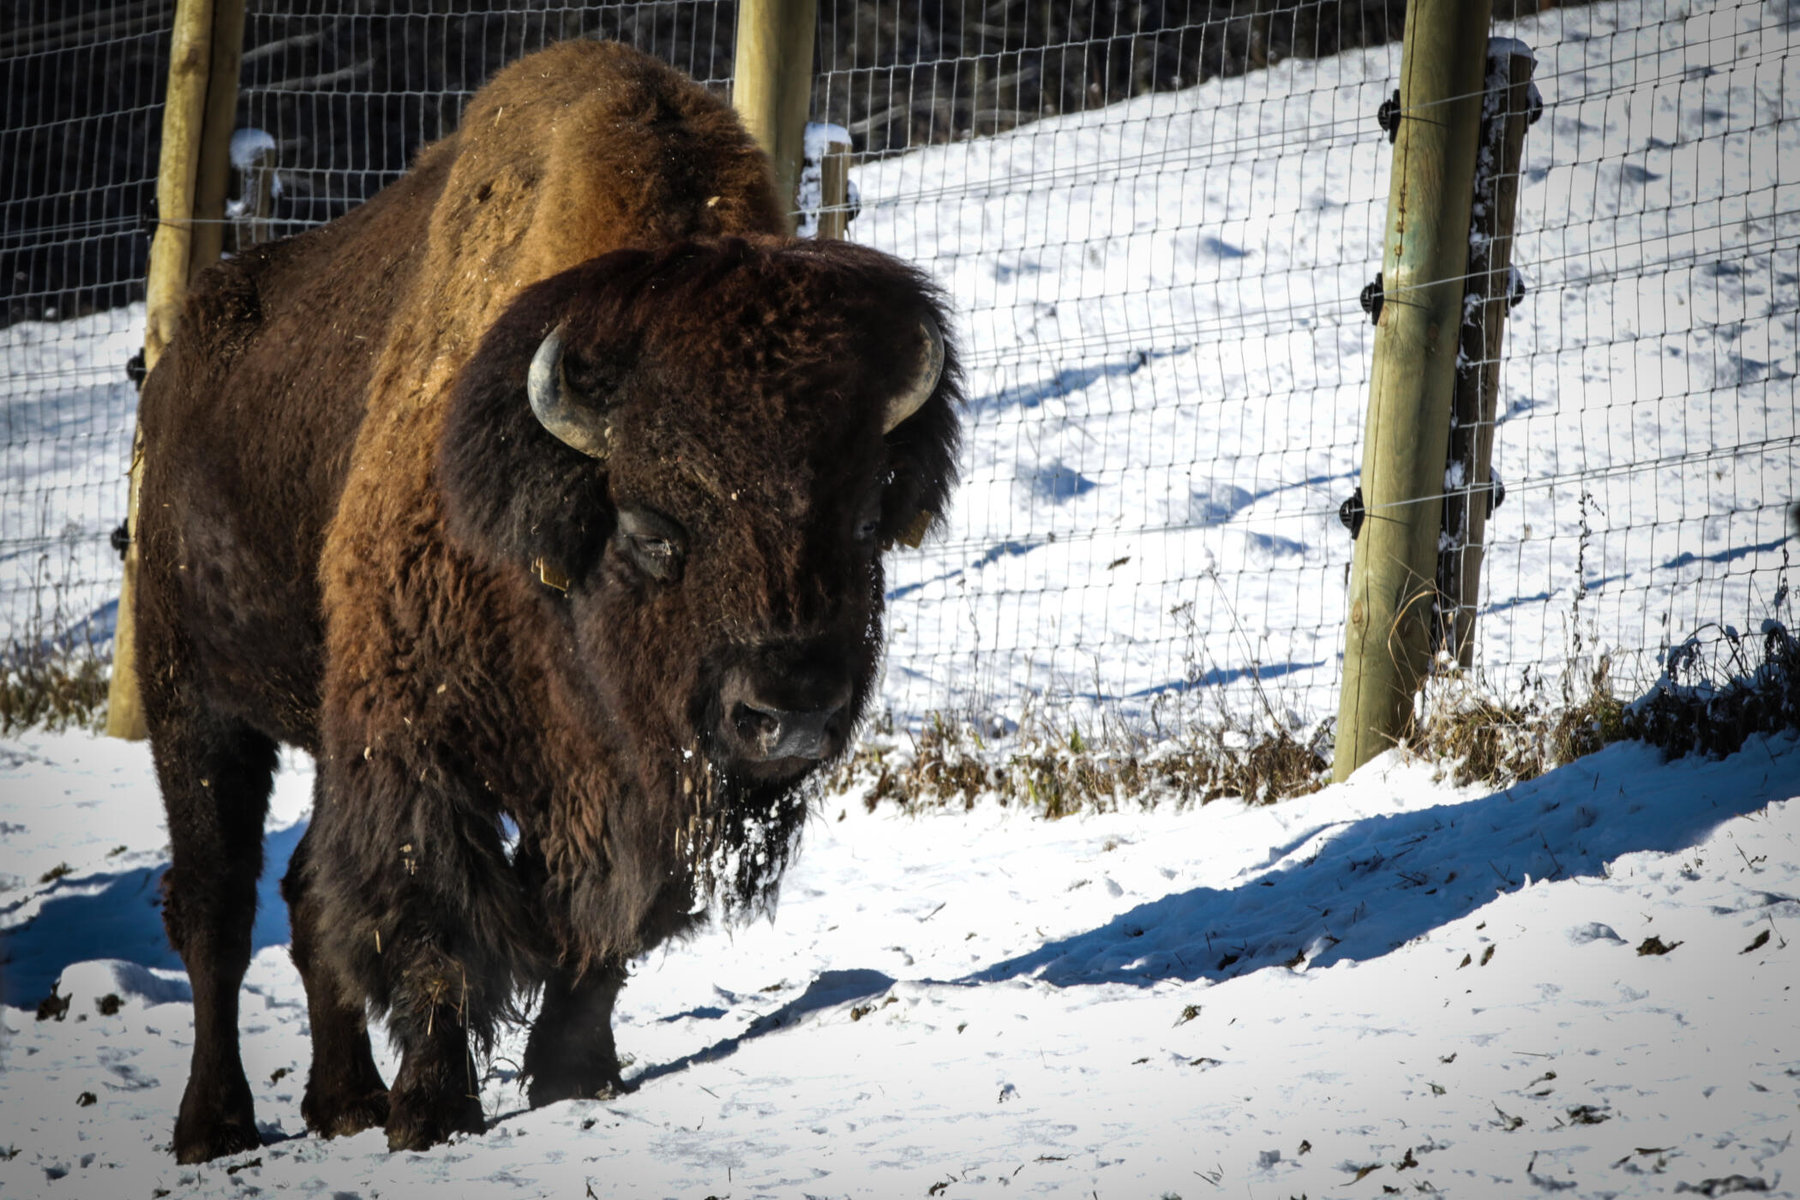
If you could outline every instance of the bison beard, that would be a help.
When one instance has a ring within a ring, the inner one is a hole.
[[[342,220],[212,268],[194,289],[174,343],[145,384],[139,592],[145,706],[172,840],[165,922],[194,982],[196,1041],[173,1148],[189,1162],[259,1144],[236,1032],[276,744],[304,747],[318,762],[314,815],[283,882],[310,1013],[314,1056],[301,1111],[326,1136],[384,1124],[393,1148],[421,1148],[482,1124],[473,1057],[528,996],[540,998],[523,1063],[534,1105],[620,1086],[609,1017],[629,959],[706,917],[766,906],[807,815],[806,780],[845,750],[879,663],[884,549],[942,508],[953,481],[959,377],[939,298],[914,270],[866,248],[785,238],[766,163],[727,109],[670,69],[617,45],[571,42],[509,67],[470,102],[461,131],[422,152],[414,171]],[[383,1015],[402,1062],[385,1085],[370,1054],[369,1013]]]

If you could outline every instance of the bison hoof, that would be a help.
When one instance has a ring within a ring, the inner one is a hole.
[[[368,1129],[386,1125],[389,1117],[389,1094],[385,1087],[364,1092],[340,1096],[327,1096],[309,1091],[302,1101],[302,1116],[308,1128],[321,1137],[330,1138],[352,1135]]]
[[[434,1101],[424,1097],[395,1095],[390,1098],[390,1107],[386,1123],[389,1151],[422,1151],[447,1140],[451,1134],[459,1132],[480,1133],[486,1127],[479,1099],[472,1097],[459,1097],[448,1102]]]
[[[615,1074],[580,1077],[574,1075],[533,1077],[528,1094],[530,1106],[536,1108],[563,1101],[575,1099],[604,1100],[613,1099],[635,1090]]]
[[[260,1148],[262,1142],[254,1120],[252,1105],[247,1090],[237,1103],[209,1105],[198,1101],[191,1087],[183,1102],[174,1133],[174,1151],[179,1164],[195,1164]]]

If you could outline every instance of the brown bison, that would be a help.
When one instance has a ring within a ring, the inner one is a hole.
[[[165,923],[193,978],[196,1044],[173,1147],[184,1162],[252,1148],[260,1141],[237,1043],[238,991],[248,960],[262,833],[278,742],[305,748],[318,762],[314,815],[283,883],[310,1013],[313,1059],[301,1111],[312,1130],[330,1136],[384,1123],[392,1148],[421,1148],[482,1124],[471,1055],[526,996],[540,997],[523,1062],[532,1104],[603,1094],[621,1083],[609,1019],[629,958],[722,910],[765,906],[806,815],[802,780],[841,753],[868,699],[880,652],[884,549],[943,510],[957,439],[957,371],[938,297],[914,270],[864,247],[788,239],[766,161],[725,106],[669,68],[616,44],[555,46],[502,72],[470,102],[459,132],[424,150],[411,173],[341,220],[216,266],[198,282],[175,340],[145,385],[140,590],[144,698],[172,842]],[[376,1072],[366,1019],[382,1013],[402,1062],[390,1087]]]

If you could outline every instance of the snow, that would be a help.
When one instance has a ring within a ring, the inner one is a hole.
[[[234,130],[229,145],[229,154],[233,167],[241,171],[249,170],[259,165],[262,158],[275,152],[278,144],[272,134],[260,129],[247,127]]]
[[[0,1196],[235,1196],[269,1189],[324,1196],[1379,1196],[1388,1188],[1479,1196],[1793,1195],[1800,1175],[1800,1039],[1794,1003],[1800,899],[1800,736],[1756,737],[1730,759],[1670,762],[1625,743],[1501,792],[1454,786],[1435,765],[1388,752],[1337,786],[1267,807],[1122,796],[1116,810],[1047,821],[981,796],[969,811],[867,809],[859,792],[820,796],[772,919],[714,927],[635,962],[615,1022],[634,1092],[529,1111],[516,1076],[523,1036],[504,1038],[480,1084],[489,1130],[422,1154],[389,1155],[380,1131],[327,1142],[303,1131],[308,1021],[276,884],[310,811],[312,764],[287,755],[277,781],[240,1031],[266,1144],[258,1154],[179,1168],[168,1149],[193,1037],[191,996],[157,909],[168,852],[149,750],[77,733],[0,737]],[[1255,696],[1306,722],[1334,707],[1349,540],[1335,514],[1355,485],[1372,331],[1355,298],[1378,267],[1390,150],[1372,118],[1398,72],[1398,47],[1384,47],[1156,96],[855,168],[863,207],[852,236],[924,263],[957,307],[972,396],[964,479],[946,538],[892,561],[892,644],[881,695],[902,733],[935,709],[1019,723],[1161,722],[1238,711]],[[1800,65],[1778,5],[1639,2],[1563,10],[1506,28],[1534,54],[1547,113],[1528,136],[1517,265],[1532,291],[1510,318],[1497,466],[1510,495],[1490,526],[1480,665],[1503,688],[1611,648],[1626,688],[1703,627],[1793,626],[1782,508],[1800,489],[1795,413],[1794,247],[1800,234]],[[142,308],[86,317],[78,350],[51,324],[0,330],[3,633],[110,638],[117,563],[95,546],[121,514],[132,394],[117,369],[142,335]],[[69,1003],[61,1019],[33,1015],[52,988]]]
[[[1341,785],[1273,806],[1157,807],[1046,821],[984,799],[971,811],[867,812],[857,795],[825,797],[772,920],[708,931],[636,961],[614,1025],[636,1089],[617,1099],[527,1110],[515,1073],[523,1038],[504,1038],[481,1083],[490,1129],[423,1154],[389,1155],[379,1131],[327,1142],[304,1134],[298,1108],[307,1062],[305,999],[278,925],[260,921],[240,1029],[267,1146],[254,1155],[178,1168],[167,1151],[193,1031],[183,976],[158,949],[154,883],[139,864],[165,862],[146,750],[39,733],[4,742],[0,782],[7,849],[8,1003],[31,1005],[59,975],[64,1019],[1,1008],[0,1193],[9,1197],[238,1196],[246,1189],[368,1196],[481,1195],[857,1196],[948,1195],[1379,1195],[1383,1184],[1487,1197],[1566,1188],[1572,1196],[1650,1196],[1739,1176],[1787,1196],[1800,1172],[1800,1051],[1793,994],[1800,923],[1800,737],[1758,738],[1728,760],[1663,763],[1653,749],[1624,743],[1505,792],[1453,788],[1429,764],[1386,753]],[[310,770],[301,760],[283,770],[267,873],[280,874]],[[95,898],[118,916],[93,928]]]

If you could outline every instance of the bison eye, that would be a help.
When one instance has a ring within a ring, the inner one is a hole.
[[[880,495],[878,494],[865,504],[858,516],[854,527],[854,537],[858,543],[873,543],[880,529],[881,519]]]
[[[685,557],[685,532],[678,523],[651,510],[634,507],[620,507],[618,518],[617,541],[625,556],[643,573],[661,582],[673,582],[680,577]]]
[[[674,543],[668,539],[662,538],[636,537],[631,539],[635,553],[640,557],[654,564],[667,564],[673,562],[677,552]]]

